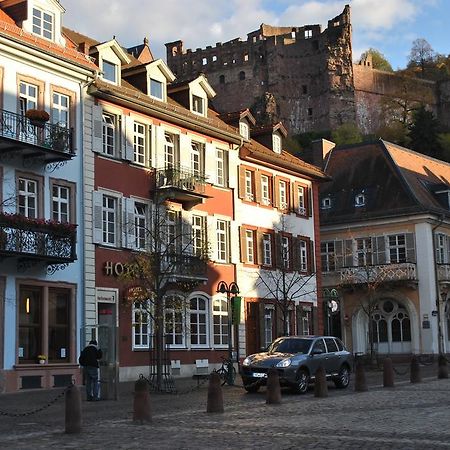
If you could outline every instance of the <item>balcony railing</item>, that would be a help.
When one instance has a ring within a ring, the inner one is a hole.
[[[76,225],[46,222],[42,220],[40,224],[38,220],[20,221],[15,225],[10,218],[1,217],[0,220],[0,257],[11,257],[15,256],[43,261],[49,264],[69,263],[76,260]]]
[[[195,172],[189,169],[180,167],[167,167],[163,169],[156,169],[156,188],[174,188],[185,191],[195,192],[204,195],[206,179],[204,175]]]
[[[379,283],[394,281],[413,281],[417,280],[416,267],[416,263],[395,263],[390,264],[356,267],[348,267],[340,269],[340,282],[345,285],[356,284]]]
[[[57,124],[53,124],[44,122],[40,123],[31,120],[22,115],[3,110],[0,110],[0,153],[9,151],[20,152],[25,157],[41,157],[47,162],[53,162],[71,159],[74,155],[72,143],[72,130]]]
[[[450,264],[439,264],[437,265],[438,275],[438,280],[441,281],[450,281]]]
[[[206,279],[207,263],[206,259],[191,255],[177,254],[171,254],[166,257],[165,265],[163,263],[164,270],[169,277],[173,276],[177,278],[194,279]]]

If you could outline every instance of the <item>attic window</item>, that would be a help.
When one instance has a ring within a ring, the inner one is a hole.
[[[366,199],[364,194],[362,193],[355,195],[355,207],[360,207],[365,206],[366,202]]]
[[[33,33],[43,37],[50,40],[53,40],[54,24],[54,17],[53,15],[38,8],[33,8]]]
[[[332,205],[331,199],[328,195],[327,197],[324,197],[321,202],[321,209],[330,209]]]
[[[204,103],[204,99],[198,96],[194,95],[192,97],[192,111],[199,114],[204,115],[205,111]]]
[[[308,29],[304,31],[304,35],[305,39],[309,39],[312,38],[312,30],[310,29]]]
[[[108,61],[104,60],[103,61],[102,63],[103,79],[109,81],[113,83],[117,83],[117,65]]]
[[[160,100],[163,100],[163,83],[159,81],[152,78],[150,78],[150,96],[156,98]]]
[[[240,135],[246,139],[249,139],[249,127],[247,123],[243,122],[239,122],[239,131]]]
[[[276,153],[280,154],[281,152],[281,138],[279,135],[275,134],[273,134],[272,139],[273,147],[273,151]]]

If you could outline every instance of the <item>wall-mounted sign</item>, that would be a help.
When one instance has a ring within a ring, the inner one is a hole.
[[[124,264],[120,262],[114,263],[110,261],[108,261],[104,263],[104,271],[106,276],[119,276],[121,275],[127,270],[125,265]]]

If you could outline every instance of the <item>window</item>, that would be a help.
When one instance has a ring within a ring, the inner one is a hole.
[[[330,197],[324,197],[321,202],[321,208],[324,209],[330,209],[332,204],[331,199]]]
[[[275,134],[273,134],[272,139],[273,147],[273,151],[276,153],[280,154],[281,152],[281,138],[279,135]]]
[[[436,234],[436,259],[438,264],[441,264],[448,263],[446,256],[447,252],[447,236],[443,234]]]
[[[165,298],[165,309],[164,332],[166,336],[166,343],[174,347],[181,347],[185,346],[185,334],[183,328],[183,304],[182,299],[175,296],[170,296]]]
[[[213,299],[213,338],[214,346],[228,346],[228,307],[226,299]]]
[[[30,109],[36,109],[38,102],[38,86],[25,82],[20,82],[19,89],[20,90],[19,94],[20,114],[25,116],[25,112]]]
[[[26,217],[31,218],[38,218],[38,182],[35,180],[23,178],[18,178],[18,213]]]
[[[321,257],[322,271],[326,272],[335,271],[335,247],[334,242],[321,242]]]
[[[303,272],[307,272],[308,270],[308,242],[304,240],[300,239],[299,242],[299,261],[300,265],[299,267],[299,271]]]
[[[229,262],[229,223],[224,220],[217,220],[216,230],[217,242],[217,261],[225,263]]]
[[[227,151],[220,149],[216,148],[216,179],[217,185],[225,187],[229,186],[228,185],[228,155]]]
[[[308,309],[304,307],[301,307],[299,315],[299,334],[302,335],[311,335],[312,333],[311,327],[312,319],[312,314],[310,308]]]
[[[266,266],[272,266],[272,238],[271,234],[263,234],[262,238],[263,252],[263,265]]]
[[[201,296],[195,296],[190,301],[190,338],[191,346],[204,346],[208,345],[208,302],[206,298]]]
[[[367,266],[372,264],[372,246],[370,238],[356,238],[356,247],[358,266]]]
[[[191,170],[193,174],[197,176],[201,175],[203,171],[202,168],[202,160],[203,148],[202,144],[201,144],[197,142],[191,142],[191,153],[190,157],[191,161]]]
[[[166,253],[169,261],[177,254],[179,250],[180,238],[181,237],[178,231],[180,227],[179,226],[181,219],[181,214],[179,211],[169,210],[167,212],[166,228],[167,226],[166,237],[166,246],[167,244]]]
[[[309,39],[312,38],[312,30],[310,29],[306,29],[308,30],[304,30],[304,35],[305,39]]]
[[[52,98],[52,123],[57,124],[62,127],[69,127],[70,123],[70,96],[66,95],[60,93],[54,92]]]
[[[134,152],[134,161],[136,164],[145,165],[146,161],[145,162],[146,150],[146,126],[140,123],[134,122],[133,144]]]
[[[70,223],[71,219],[70,214],[70,188],[66,186],[62,186],[53,184],[52,189],[52,220],[65,223]]]
[[[360,207],[365,206],[365,195],[361,193],[355,196],[355,205],[356,207]]]
[[[156,98],[160,100],[164,100],[164,96],[163,83],[160,81],[150,78],[150,96]]]
[[[301,215],[305,215],[307,214],[306,203],[306,188],[302,186],[298,186],[297,189],[297,194],[298,208],[297,213]]]
[[[206,239],[205,218],[197,215],[192,215],[192,251],[194,256],[200,257],[204,255],[206,251],[205,247]]]
[[[103,75],[103,79],[104,79],[113,83],[117,83],[117,65],[108,61],[104,60],[103,59],[102,65]]]
[[[240,121],[239,124],[239,131],[240,135],[246,139],[249,139],[249,135],[250,135],[249,131],[249,127],[247,123]]]
[[[134,226],[135,244],[135,248],[140,249],[146,249],[148,231],[147,218],[147,205],[140,203],[136,202],[134,206]]]
[[[115,245],[117,244],[117,232],[118,202],[117,198],[105,195],[103,195],[102,210],[102,243],[106,244]]]
[[[146,349],[150,348],[151,322],[151,318],[148,310],[149,306],[149,303],[144,304],[135,302],[133,306],[132,311],[132,345],[133,349]]]
[[[115,156],[116,140],[117,119],[114,115],[103,113],[102,116],[102,131],[103,145],[102,150],[104,154],[111,156]]]
[[[203,115],[204,115],[205,111],[204,103],[204,99],[198,96],[194,95],[192,97],[192,108],[193,112]]]
[[[175,142],[175,136],[171,134],[167,133],[165,133],[164,152],[164,156],[165,168],[171,168],[175,167],[176,163]]]
[[[312,108],[308,108],[307,111],[308,117],[312,117],[313,115],[313,110]]]
[[[261,175],[261,203],[264,205],[269,205],[271,204],[270,193],[270,177],[266,175]]]
[[[71,346],[75,339],[74,332],[71,327],[71,299],[73,295],[72,289],[59,287],[22,285],[19,288],[19,331],[18,354],[19,364],[37,363],[38,355],[43,354],[47,355],[49,363],[59,363],[70,362]]]
[[[271,306],[265,306],[264,311],[264,346],[267,347],[272,343],[273,339],[274,314],[274,308]]]
[[[391,263],[401,263],[406,262],[406,238],[404,234],[397,235],[392,235],[388,236],[388,240],[390,260]]]
[[[225,75],[220,75],[219,78],[219,82],[220,84],[224,84],[225,82]]]
[[[53,15],[49,13],[37,8],[33,8],[33,22],[32,29],[33,33],[50,40],[53,40],[54,20]]]
[[[246,76],[245,72],[244,71],[240,71],[239,74],[239,80],[245,80]]]
[[[283,180],[279,180],[279,189],[280,209],[286,210],[288,207],[288,199],[287,182]]]
[[[245,170],[245,200],[252,201],[254,201],[254,172],[250,170]]]
[[[281,252],[282,256],[283,266],[286,270],[290,268],[290,258],[291,260],[290,251],[290,247],[291,245],[290,238],[286,236],[282,236],[281,239]]]
[[[303,94],[307,94],[308,92],[308,90],[307,85],[302,85],[302,92]]]
[[[250,230],[245,230],[245,244],[246,248],[247,260],[248,263],[255,264],[255,258],[254,231]]]

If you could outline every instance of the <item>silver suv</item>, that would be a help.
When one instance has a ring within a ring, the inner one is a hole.
[[[278,371],[281,386],[289,386],[299,393],[306,393],[309,383],[314,381],[316,371],[321,365],[325,369],[327,379],[332,379],[338,388],[345,388],[349,385],[352,362],[352,355],[345,348],[343,344],[338,338],[329,336],[291,336],[287,337],[279,337],[271,344],[266,352],[254,354],[246,357],[243,362],[241,374],[245,389],[249,392],[256,392],[260,386],[266,384],[268,370],[274,366]]]

